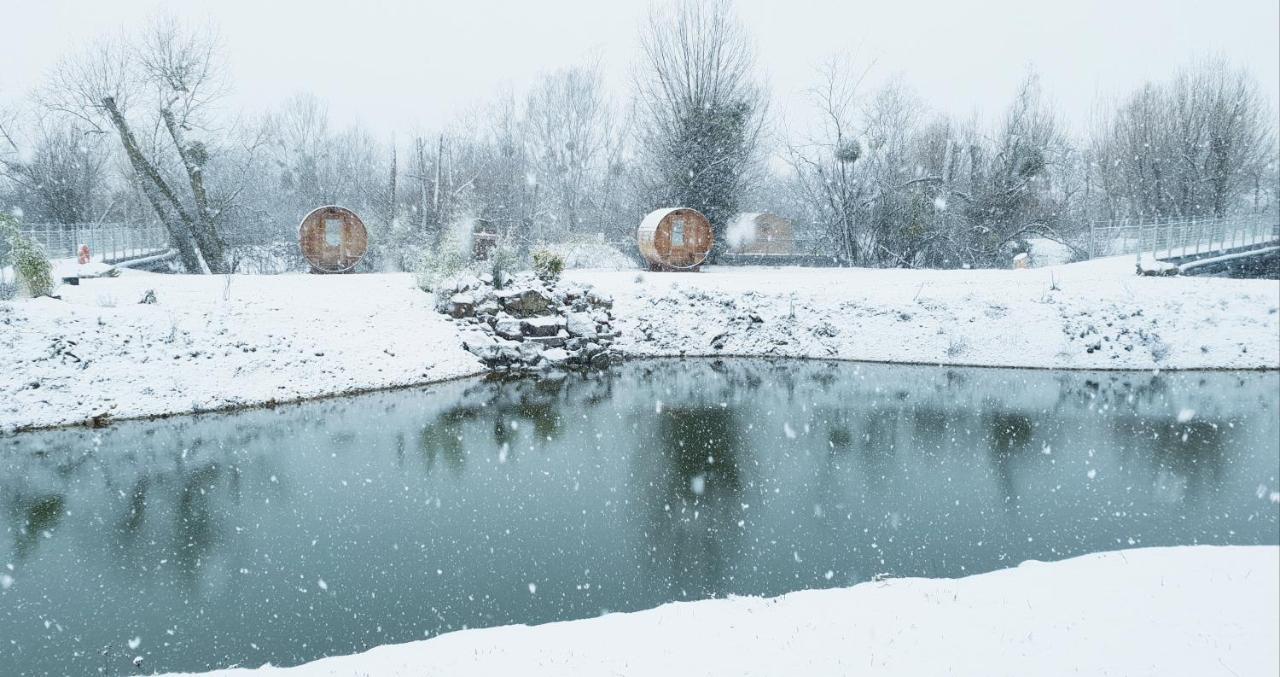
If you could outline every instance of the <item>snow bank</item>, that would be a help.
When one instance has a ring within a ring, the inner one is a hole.
[[[822,358],[934,364],[1089,369],[1280,368],[1280,284],[1273,280],[1137,277],[1131,256],[1029,270],[906,270],[744,267],[709,267],[701,273],[571,270],[566,281],[588,282],[615,299],[616,349],[624,356],[730,355]],[[415,288],[408,274],[238,276],[159,275],[127,271],[117,278],[92,279],[59,289],[65,300],[25,299],[0,305],[0,431],[83,422],[95,417],[122,418],[209,410],[432,382],[482,372],[481,363],[462,349],[458,329],[433,309],[433,299]],[[138,304],[148,288],[155,288],[157,304]]]
[[[603,242],[579,241],[550,244],[547,248],[561,257],[567,269],[589,268],[607,270],[631,270],[638,269],[638,263],[611,245]]]
[[[1280,573],[1280,547],[1198,547],[1131,550],[1090,555],[1051,564],[1028,562],[1016,568],[958,579],[890,579],[842,589],[796,592],[772,599],[736,598],[669,604],[647,611],[536,626],[514,626],[458,632],[423,641],[379,647],[361,654],[328,658],[293,668],[233,669],[215,674],[230,675],[535,675],[1046,675],[1136,675],[1277,674],[1280,670]]]
[[[702,273],[568,272],[570,278],[590,282],[614,297],[619,351],[630,356],[722,355],[800,357],[935,364],[1076,369],[1153,369],[1280,368],[1280,284],[1273,280],[1136,277],[1131,256],[1029,270],[929,270],[768,267],[707,267]]]
[[[204,276],[164,275],[126,271],[120,277],[88,280],[58,289],[64,300],[28,299],[0,305],[0,430],[79,423],[95,417],[120,418],[191,412],[286,401],[442,380],[481,372],[480,362],[462,349],[452,325],[433,309],[433,298],[413,287],[410,275],[354,275]],[[156,304],[139,304],[147,289],[155,290]]]

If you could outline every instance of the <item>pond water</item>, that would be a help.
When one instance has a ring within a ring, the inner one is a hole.
[[[602,374],[538,381],[474,380],[261,410],[0,437],[0,664],[5,674],[128,674],[137,655],[145,672],[296,663],[464,628],[571,619],[728,594],[775,595],[795,590],[850,585],[879,575],[953,577],[1110,549],[1181,544],[1275,544],[1280,542],[1280,374],[1273,372],[1164,373],[1075,373],[810,362],[664,360],[626,364]]]

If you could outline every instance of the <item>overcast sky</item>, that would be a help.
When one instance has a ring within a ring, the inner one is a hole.
[[[148,0],[0,0],[0,96],[9,101],[35,87],[57,58],[97,36],[137,24],[160,11],[216,25],[226,45],[234,91],[231,104],[250,113],[270,107],[296,91],[311,91],[327,100],[338,123],[358,120],[380,133],[440,128],[465,108],[485,100],[501,87],[523,88],[539,74],[582,62],[597,54],[611,85],[623,97],[637,49],[637,30],[651,3],[637,0],[427,0],[222,0],[207,3]],[[937,2],[826,0],[738,0],[739,16],[756,41],[759,66],[773,93],[776,113],[803,122],[804,90],[814,82],[817,65],[833,54],[853,51],[874,62],[877,80],[899,75],[933,108],[963,115],[1002,107],[1029,66],[1037,68],[1046,90],[1072,124],[1081,127],[1100,96],[1121,93],[1148,79],[1165,77],[1197,55],[1221,54],[1252,69],[1275,109],[1280,101],[1280,3],[1275,0],[1112,0]]]

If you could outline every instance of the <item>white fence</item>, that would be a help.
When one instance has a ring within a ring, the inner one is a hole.
[[[93,260],[111,262],[153,254],[168,249],[168,233],[162,225],[137,225],[114,223],[98,224],[31,224],[21,228],[24,234],[42,245],[50,259],[77,258],[80,245],[85,244],[89,247]]]
[[[1142,223],[1122,221],[1091,224],[1087,248],[1090,258],[1123,255],[1151,255],[1154,259],[1163,260],[1220,253],[1243,247],[1280,240],[1280,216],[1269,214],[1265,215],[1246,215],[1216,219],[1190,219],[1166,220]]]

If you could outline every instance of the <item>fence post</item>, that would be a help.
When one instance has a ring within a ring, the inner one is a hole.
[[[1139,269],[1139,273],[1141,270],[1141,261],[1144,241],[1142,225],[1137,223],[1138,237],[1138,246],[1136,252],[1136,263]]]

